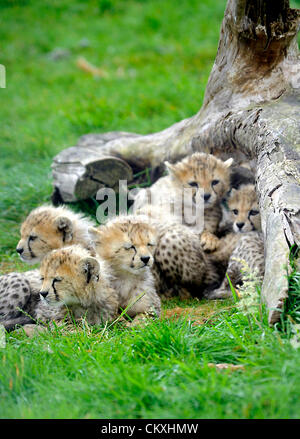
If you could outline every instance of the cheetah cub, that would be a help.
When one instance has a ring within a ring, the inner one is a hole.
[[[143,315],[153,315],[160,316],[161,308],[160,300],[155,290],[154,284],[154,280],[151,270],[154,260],[153,256],[156,245],[156,231],[150,224],[147,217],[129,215],[116,217],[97,229],[93,228],[90,232],[94,240],[97,254],[106,261],[110,268],[113,276],[111,282],[113,288],[118,292],[119,302],[119,307],[124,309],[129,305],[127,312],[128,317],[134,318],[132,324],[138,323],[143,317]]]
[[[93,225],[93,223],[80,214],[76,214],[66,207],[56,207],[45,205],[35,209],[30,213],[21,226],[21,238],[17,246],[17,251],[20,256],[21,260],[29,264],[35,264],[40,262],[51,250],[74,244],[80,244],[87,248],[92,249],[92,242],[87,229]],[[0,320],[21,318],[24,322],[24,314],[18,308],[30,314],[35,304],[41,284],[39,270],[33,270],[21,273],[14,272],[6,275],[0,276]]]
[[[245,184],[236,189],[232,189],[227,202],[232,223],[232,227],[233,233],[230,233],[222,239],[222,248],[211,256],[217,259],[229,260],[227,269],[227,273],[234,287],[243,283],[243,276],[241,270],[243,266],[242,262],[243,260],[252,272],[256,272],[258,276],[262,278],[264,274],[264,247],[263,236],[261,232],[261,220],[255,188],[254,184]],[[208,294],[208,298],[213,299],[231,297],[231,293],[226,275],[220,288]]]
[[[237,189],[232,189],[229,197],[227,202],[229,210],[231,214],[232,225],[234,233],[243,233],[253,231],[261,231],[261,220],[257,197],[254,184],[245,184],[247,185],[242,185]]]
[[[142,190],[136,196],[133,209],[142,213],[149,213],[142,210],[149,210],[146,204],[160,202],[160,208],[164,211],[169,207],[164,204],[164,200],[172,199],[174,206],[182,206],[178,215],[175,210],[174,215],[178,222],[182,222],[196,231],[201,232],[200,240],[204,250],[213,251],[218,247],[219,241],[215,235],[222,217],[221,201],[230,189],[230,184],[231,166],[233,162],[233,158],[223,161],[210,154],[202,153],[197,152],[175,164],[164,162],[168,171],[168,175],[159,179],[151,188]],[[204,224],[197,225],[197,221],[192,224],[185,222],[185,212],[192,212],[195,206],[199,196],[203,196],[204,216]],[[187,188],[191,189],[192,193],[192,199],[190,200],[183,197],[183,190]]]
[[[28,264],[35,264],[40,262],[46,254],[55,249],[75,244],[79,244],[86,248],[91,247],[91,239],[88,233],[88,229],[93,226],[93,223],[81,214],[76,213],[65,207],[55,207],[45,205],[35,209],[30,213],[21,226],[21,238],[17,246],[16,250],[22,261]]]
[[[16,324],[25,325],[39,320],[45,322],[60,321],[66,318],[78,320],[84,317],[92,325],[110,321],[116,317],[118,309],[118,298],[116,292],[110,287],[110,274],[105,262],[98,258],[93,257],[89,251],[78,245],[75,245],[52,251],[43,259],[40,269],[41,284],[39,293],[35,294],[31,309],[27,311],[33,319],[27,316],[17,319],[5,320],[3,324],[7,330],[14,329]]]
[[[76,245],[52,251],[43,260],[40,269],[42,284],[40,295],[46,303],[52,307],[61,307],[68,306],[75,318],[76,319],[86,316],[88,322],[93,325],[109,321],[116,317],[118,308],[118,299],[116,291],[110,286],[110,273],[105,261],[98,257],[93,257],[89,251],[78,245]],[[37,308],[37,318],[44,319],[44,308]]]

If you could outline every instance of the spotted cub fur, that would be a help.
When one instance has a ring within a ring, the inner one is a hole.
[[[92,242],[87,229],[93,225],[91,221],[65,207],[55,207],[46,205],[36,208],[30,213],[21,226],[21,238],[17,246],[17,252],[19,253],[21,260],[29,264],[35,264],[40,262],[51,250],[74,244],[80,244],[87,248],[92,249]],[[24,318],[24,314],[20,315],[19,308],[30,314],[32,305],[36,303],[36,292],[39,291],[41,285],[39,271],[34,270],[22,273],[11,273],[0,277],[0,320],[8,318],[13,319]]]
[[[13,329],[16,324],[30,323],[31,319],[26,314],[32,315],[33,314],[39,299],[39,294],[41,283],[39,270],[33,270],[23,273],[13,272],[0,277],[0,322],[7,321],[6,327],[10,330]]]
[[[110,267],[113,276],[111,282],[112,286],[118,293],[120,308],[125,309],[128,305],[127,315],[132,318],[136,319],[143,314],[150,314],[160,316],[161,308],[160,300],[155,290],[154,284],[154,280],[151,270],[154,260],[153,256],[156,246],[156,240],[157,238],[155,229],[150,225],[147,217],[129,215],[114,218],[98,228],[90,230],[94,240],[97,252],[101,258],[105,260]]]
[[[172,198],[173,202],[176,207],[174,216],[178,223],[182,222],[196,231],[201,232],[201,244],[205,250],[212,251],[218,247],[219,240],[215,235],[217,231],[219,223],[222,217],[221,201],[230,188],[230,182],[231,166],[234,159],[229,159],[225,162],[209,154],[197,152],[190,156],[175,164],[165,163],[166,167],[168,171],[168,175],[159,179],[151,188],[139,192],[135,199],[133,209],[142,213],[148,204],[159,202],[161,210],[165,211],[169,208],[168,201],[164,205],[164,200],[168,200]],[[204,224],[190,224],[185,222],[185,217],[184,212],[190,212],[192,211],[199,196],[203,196],[204,214]],[[192,198],[189,202],[183,196],[183,190],[188,188],[192,191]],[[179,215],[175,213],[180,205]]]
[[[199,238],[199,234],[184,225],[173,223],[153,221],[158,233],[157,247],[155,253],[155,263],[153,267],[153,271],[156,281],[156,287],[163,299],[178,295],[181,299],[186,299],[192,296],[201,297],[207,289],[211,290],[220,284],[221,279],[215,262],[210,259],[210,255],[205,253],[201,245]]]
[[[243,282],[243,277],[241,272],[243,260],[252,272],[256,272],[257,276],[262,278],[264,274],[264,249],[263,236],[261,232],[261,220],[255,188],[254,184],[241,185],[238,189],[232,189],[227,203],[232,224],[232,230],[234,231],[223,238],[221,248],[211,256],[213,258],[225,261],[229,259],[227,270],[227,274],[235,288]],[[227,277],[225,277],[220,288],[209,293],[208,298],[213,299],[231,297],[231,293]]]

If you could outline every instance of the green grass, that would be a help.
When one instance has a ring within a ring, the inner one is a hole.
[[[79,136],[91,132],[122,130],[146,133],[157,131],[194,114],[201,106],[206,84],[216,53],[225,0],[186,0],[182,3],[171,0],[92,0],[83,2],[78,0],[2,0],[0,6],[1,64],[5,65],[7,73],[7,89],[0,89],[2,100],[0,108],[0,272],[29,269],[16,256],[15,249],[19,236],[20,222],[32,208],[49,201],[52,187],[50,166],[53,156],[65,147],[73,145]],[[300,354],[290,343],[294,324],[299,322],[300,275],[295,270],[290,276],[291,296],[283,315],[283,326],[268,328],[266,312],[251,317],[251,327],[247,316],[236,310],[233,300],[222,302],[192,301],[188,302],[170,301],[165,312],[176,313],[179,307],[186,311],[185,317],[170,317],[151,323],[144,329],[127,330],[118,324],[105,333],[101,328],[80,328],[72,333],[59,329],[29,339],[22,333],[8,334],[6,347],[0,350],[0,418],[77,418],[92,417],[117,418],[298,418],[300,389],[298,377]],[[78,69],[75,62],[79,55],[106,71],[107,77],[97,79]],[[207,364],[223,362],[245,365],[242,371],[216,371]],[[70,54],[56,62],[47,55],[56,48],[66,49]],[[80,203],[73,207],[91,211],[89,203]],[[82,39],[88,39],[89,47],[80,47]]]
[[[293,336],[296,331],[297,327],[296,325],[300,323],[300,259],[300,248],[295,245],[291,248],[290,257],[290,261],[291,271],[288,276],[289,286],[289,294],[287,299],[286,299],[280,321],[278,326],[280,330],[286,333],[289,337]]]
[[[70,334],[57,330],[28,339],[21,334],[13,334],[8,337],[7,346],[3,351],[0,378],[0,385],[2,400],[1,417],[28,418],[234,418],[298,418],[300,409],[299,398],[300,386],[298,376],[300,356],[297,350],[293,349],[289,341],[267,326],[265,314],[263,322],[253,319],[251,331],[246,317],[233,309],[219,314],[212,324],[194,326],[187,319],[155,321],[145,328],[124,331],[117,325],[105,335],[94,327],[91,332],[80,330]],[[218,371],[208,366],[208,363],[225,363],[244,365],[244,371]]]

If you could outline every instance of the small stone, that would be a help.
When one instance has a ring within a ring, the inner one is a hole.
[[[218,370],[229,369],[232,371],[237,370],[243,370],[245,369],[244,365],[236,365],[228,363],[208,363],[208,367],[215,368]]]
[[[78,43],[78,47],[82,48],[86,48],[91,47],[91,45],[90,41],[86,38],[82,38]]]
[[[47,54],[47,56],[48,58],[53,61],[57,61],[61,59],[66,58],[69,56],[70,56],[70,52],[68,49],[60,48],[56,48]]]

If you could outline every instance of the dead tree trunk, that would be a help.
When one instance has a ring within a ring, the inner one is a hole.
[[[234,156],[237,162],[246,157],[256,160],[256,180],[262,214],[262,223],[265,240],[266,268],[262,294],[270,310],[269,316],[270,324],[277,321],[288,291],[286,272],[289,261],[289,247],[295,243],[300,244],[300,124],[299,120],[300,100],[300,64],[297,37],[300,21],[300,11],[290,9],[288,0],[269,1],[265,0],[228,0],[222,25],[217,56],[207,86],[203,107],[194,117],[182,121],[161,132],[144,136],[126,133],[109,133],[102,135],[87,135],[80,139],[77,146],[63,151],[54,158],[53,167],[54,184],[65,202],[92,196],[102,184],[114,186],[118,179],[131,179],[133,170],[147,167],[158,168],[164,160],[174,161],[195,151],[211,152],[223,158]]]

